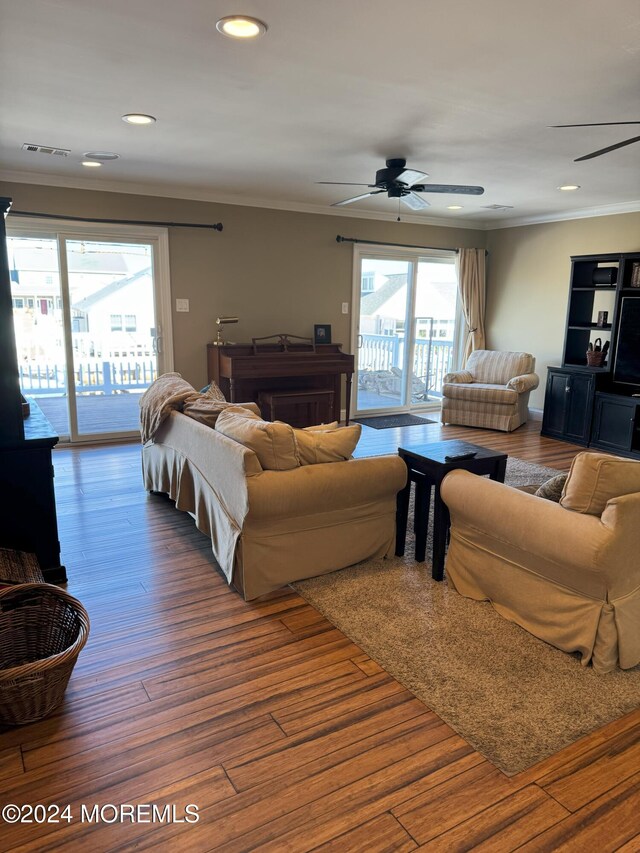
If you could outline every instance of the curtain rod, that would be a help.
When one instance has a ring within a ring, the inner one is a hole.
[[[335,241],[339,243],[346,242],[363,244],[376,245],[420,249],[431,250],[448,251],[458,253],[459,249],[453,249],[445,247],[432,247],[409,244],[402,244],[371,240],[367,240],[337,235]]]
[[[209,224],[159,221],[133,220],[83,217],[52,214],[12,210],[10,216],[38,217],[36,218],[56,219],[68,221],[86,222],[108,224],[145,225],[149,226],[199,228],[212,230],[220,232],[224,229],[222,223]]]

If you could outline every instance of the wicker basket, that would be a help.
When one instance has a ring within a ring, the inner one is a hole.
[[[9,584],[44,583],[44,577],[40,569],[39,563],[35,554],[8,549],[0,548],[0,585]]]
[[[33,583],[0,589],[0,723],[7,725],[21,725],[41,719],[61,703],[70,676],[79,654],[88,639],[90,618],[80,602],[54,585]]]
[[[601,351],[587,351],[586,355],[587,361],[587,365],[590,367],[602,367],[606,356],[606,354]]]

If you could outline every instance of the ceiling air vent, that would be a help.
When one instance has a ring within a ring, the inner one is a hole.
[[[56,155],[66,157],[72,152],[69,150],[56,147],[38,145],[27,143],[22,144],[22,151],[37,152],[50,155]]]
[[[486,209],[498,211],[499,210],[504,210],[513,209],[513,206],[508,205],[496,204],[489,205],[483,206],[485,210]]]

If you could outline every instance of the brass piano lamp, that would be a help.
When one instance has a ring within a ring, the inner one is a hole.
[[[239,322],[239,317],[218,317],[216,321],[217,327],[217,335],[216,340],[211,343],[216,346],[231,345],[233,342],[222,340],[222,326],[228,324],[235,324]]]

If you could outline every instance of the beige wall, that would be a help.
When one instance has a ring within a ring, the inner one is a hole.
[[[336,234],[374,240],[447,248],[485,246],[486,233],[481,231],[290,212],[174,199],[10,183],[2,185],[2,194],[13,198],[13,209],[43,213],[89,217],[224,223],[223,233],[177,228],[170,229],[171,284],[174,310],[176,297],[190,299],[190,313],[173,313],[175,369],[198,388],[206,382],[205,344],[214,338],[216,316],[223,314],[240,316],[240,325],[229,327],[228,336],[235,341],[282,332],[310,337],[314,323],[331,323],[333,339],[349,351],[350,317],[341,314],[341,302],[352,302],[352,245],[335,243]]]
[[[488,231],[487,246],[488,250],[487,346],[495,349],[528,351],[535,355],[542,386],[531,396],[530,405],[535,408],[543,408],[547,366],[561,364],[568,295],[571,255],[634,251],[640,250],[640,213],[622,214]]]
[[[482,232],[474,230],[290,212],[165,198],[9,183],[1,187],[2,194],[14,198],[13,209],[72,216],[223,223],[223,233],[185,229],[170,229],[171,284],[174,309],[176,297],[190,299],[190,314],[173,314],[175,368],[197,387],[206,381],[205,344],[214,338],[215,319],[219,314],[239,315],[241,323],[230,328],[229,337],[237,341],[280,332],[311,336],[314,323],[331,323],[333,338],[349,350],[350,316],[341,315],[341,302],[351,302],[352,246],[334,242],[337,233],[367,239],[447,248],[488,247],[487,346],[498,349],[531,351],[536,357],[542,387],[531,396],[531,406],[542,409],[547,366],[561,362],[571,255],[640,250],[640,212]]]

